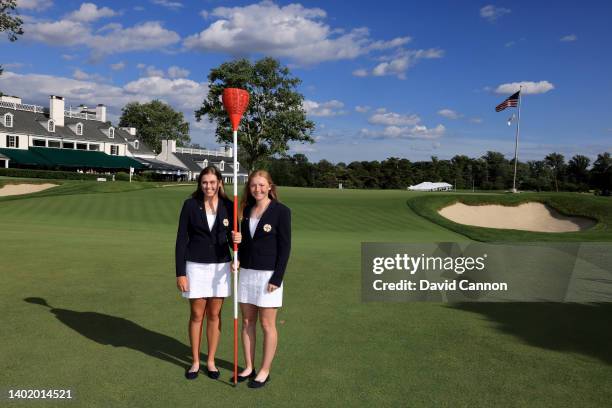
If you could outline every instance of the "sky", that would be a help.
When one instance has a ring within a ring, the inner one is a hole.
[[[606,1],[545,1],[429,1],[413,2],[380,0],[375,2],[333,1],[278,2],[157,0],[116,1],[18,0],[18,9],[25,34],[12,43],[0,32],[0,63],[4,67],[0,88],[4,93],[21,97],[23,102],[47,106],[50,93],[66,97],[66,106],[106,104],[110,119],[116,124],[125,103],[160,99],[183,112],[191,127],[191,141],[212,150],[218,148],[212,123],[195,121],[194,113],[207,95],[207,77],[211,69],[238,56],[255,60],[267,55],[277,58],[302,80],[298,89],[304,96],[304,109],[316,125],[314,144],[292,144],[289,154],[304,153],[312,162],[326,159],[334,163],[401,157],[413,161],[451,158],[458,153],[477,158],[490,150],[502,152],[508,159],[514,156],[516,116],[509,127],[507,122],[517,108],[496,112],[494,107],[522,85],[519,160],[539,160],[551,152],[595,158],[597,154],[612,150],[612,109],[608,103],[612,90],[612,55],[610,51],[612,2]]]

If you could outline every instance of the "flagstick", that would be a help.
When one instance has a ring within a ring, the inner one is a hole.
[[[515,193],[517,192],[516,185],[517,163],[519,161],[517,160],[518,142],[518,141],[520,129],[520,118],[521,96],[521,91],[522,87],[523,86],[519,87],[519,92],[518,111],[517,124],[515,140],[515,145],[514,166],[513,187],[512,192]]]
[[[234,384],[237,385],[238,361],[238,310],[237,291],[238,269],[238,246],[235,242],[233,245],[234,255],[234,269],[233,292],[234,316]],[[238,190],[237,186],[238,182],[237,177],[237,130],[233,130],[233,157],[234,155],[233,176],[234,202],[234,217],[233,230],[235,234],[238,230]]]

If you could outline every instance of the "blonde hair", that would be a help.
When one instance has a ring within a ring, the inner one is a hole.
[[[241,214],[243,214],[244,210],[247,206],[251,206],[255,204],[255,199],[252,195],[250,191],[250,185],[254,177],[261,177],[265,178],[270,185],[271,189],[268,193],[268,197],[273,200],[277,200],[278,202],[278,197],[276,187],[269,173],[265,170],[254,170],[249,176],[247,181],[245,185],[240,204],[241,210]]]

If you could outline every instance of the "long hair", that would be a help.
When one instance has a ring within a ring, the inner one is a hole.
[[[200,173],[197,179],[197,186],[196,190],[192,193],[192,197],[199,201],[204,201],[204,194],[202,190],[201,183],[203,176],[207,174],[214,174],[219,182],[218,196],[223,199],[227,200],[228,198],[224,190],[223,178],[218,168],[214,165],[210,165],[203,169]]]
[[[249,187],[252,180],[256,177],[262,177],[266,179],[270,185],[271,189],[268,194],[268,197],[273,200],[278,200],[277,190],[275,185],[269,173],[265,170],[254,170],[249,176],[247,181],[245,185],[240,204],[242,214],[244,210],[247,206],[251,206],[255,204],[256,200],[252,195]]]

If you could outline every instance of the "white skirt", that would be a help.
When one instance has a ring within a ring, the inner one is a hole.
[[[188,282],[188,291],[181,294],[185,298],[198,298],[221,297],[227,297],[230,295],[231,281],[231,271],[229,262],[223,263],[201,263],[186,261],[186,274]]]
[[[240,268],[238,284],[238,302],[252,304],[261,307],[282,307],[283,284],[279,288],[272,292],[267,292],[267,286],[274,271],[257,270],[244,268]]]

